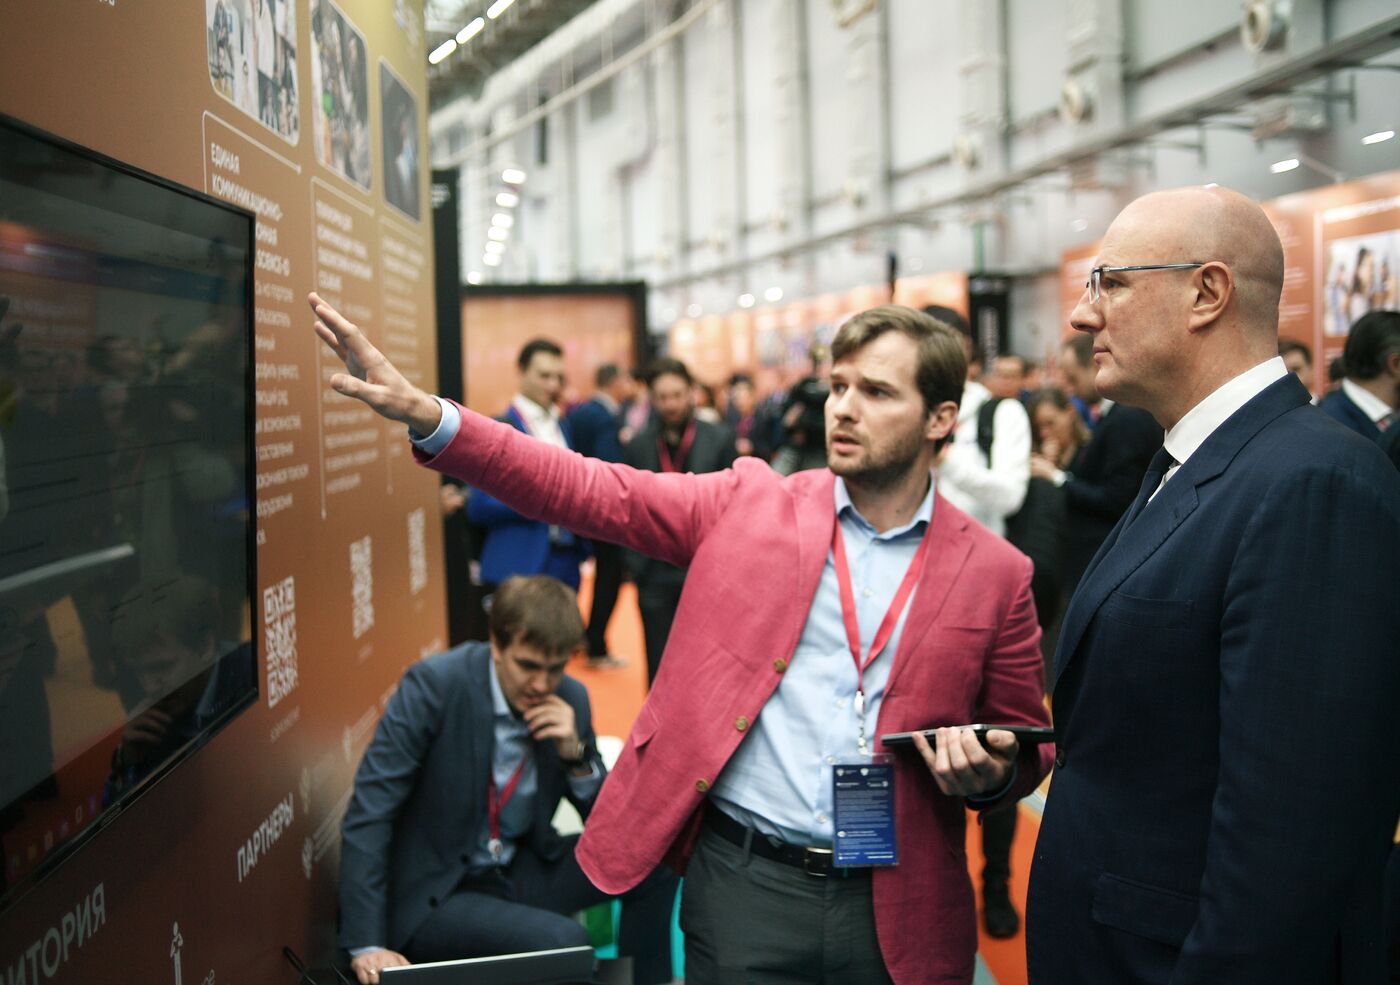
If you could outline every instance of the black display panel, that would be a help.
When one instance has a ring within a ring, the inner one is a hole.
[[[0,116],[0,909],[5,907],[258,696],[251,627],[254,584],[252,345],[253,215]]]

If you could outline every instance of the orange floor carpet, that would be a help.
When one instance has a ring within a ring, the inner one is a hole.
[[[589,687],[596,734],[626,737],[646,695],[646,663],[641,621],[633,584],[624,584],[606,634],[611,653],[627,662],[623,668],[593,669],[580,657],[572,662],[568,672]],[[999,985],[1027,985],[1024,931],[1009,940],[994,940],[982,934],[980,941],[980,955]],[[1012,897],[1020,913],[1024,914],[1027,879],[1040,820],[1034,812],[1022,806],[1012,857]],[[981,830],[973,816],[969,815],[967,852],[974,885],[978,887],[980,913]],[[579,590],[579,602],[586,619],[591,603],[591,579],[585,576]]]

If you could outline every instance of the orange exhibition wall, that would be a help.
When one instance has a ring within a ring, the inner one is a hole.
[[[461,299],[464,406],[489,416],[502,415],[518,388],[518,355],[525,344],[536,336],[552,339],[565,350],[566,404],[592,395],[597,367],[610,362],[625,370],[635,368],[638,340],[644,332],[644,289],[640,283],[610,289],[604,286],[575,287],[466,288]]]
[[[0,913],[0,982],[87,984],[128,982],[225,983],[296,981],[282,946],[323,962],[333,946],[339,830],[358,760],[405,665],[445,645],[446,622],[436,478],[413,464],[402,428],[382,422],[324,386],[335,361],[313,337],[304,294],[316,288],[363,325],[408,375],[432,387],[436,374],[422,0],[272,0],[262,16],[260,0],[154,3],[131,0],[6,0],[0,7],[0,113],[257,213],[256,325],[257,589],[251,619],[261,681],[259,700],[50,874]],[[22,841],[3,841],[7,870],[46,852],[50,836],[30,828]],[[278,687],[269,689],[265,640],[276,638]],[[57,639],[72,611],[60,603],[49,614]],[[275,87],[259,84],[260,57],[276,67]]]

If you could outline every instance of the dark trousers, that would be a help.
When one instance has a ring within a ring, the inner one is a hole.
[[[405,956],[418,963],[589,945],[588,932],[571,914],[612,898],[592,885],[580,869],[574,854],[577,836],[565,840],[569,848],[559,860],[545,861],[522,845],[509,868],[467,880],[438,906],[405,946]],[[672,981],[671,920],[678,879],[669,869],[659,868],[631,892],[624,894],[618,944],[620,954],[633,957],[634,985],[658,985]]]
[[[1016,831],[1018,810],[1014,804],[1009,807],[983,813],[981,820],[982,832],[982,844],[984,857],[983,878],[984,887],[1004,890],[1010,878],[1010,852]]]
[[[801,869],[751,854],[704,828],[687,868],[682,896],[681,923],[686,945],[686,985],[885,985],[892,983],[882,958],[876,934],[871,879],[868,871],[856,870],[849,876],[813,877]]]
[[[684,583],[684,574],[679,572],[673,577],[670,571],[655,577],[643,577],[638,579],[638,599],[643,625],[648,667],[648,684],[655,680],[676,613]]]
[[[594,541],[595,574],[592,601],[587,631],[588,652],[590,657],[603,657],[609,654],[605,634],[609,622],[614,610],[623,575],[623,560],[622,549],[618,546],[600,541]]]

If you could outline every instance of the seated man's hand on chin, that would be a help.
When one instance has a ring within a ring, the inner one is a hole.
[[[402,955],[389,949],[376,949],[359,954],[352,958],[351,967],[361,985],[376,985],[380,978],[379,972],[381,968],[409,966],[410,962]]]
[[[333,375],[329,385],[338,392],[362,401],[385,418],[407,424],[417,435],[428,436],[436,429],[441,419],[441,410],[437,400],[408,381],[367,338],[361,330],[313,292],[307,298],[318,320],[315,325],[316,333],[345,365],[346,372]]]

